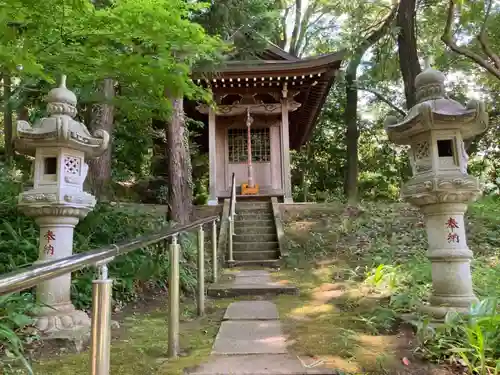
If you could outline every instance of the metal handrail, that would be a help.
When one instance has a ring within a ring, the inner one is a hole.
[[[44,281],[96,264],[102,261],[110,262],[116,257],[172,237],[181,233],[208,223],[218,220],[218,216],[211,216],[188,224],[176,227],[151,234],[139,237],[131,241],[130,240],[81,253],[57,260],[31,266],[5,274],[0,276],[0,295],[6,294],[19,291],[30,288]]]
[[[236,202],[236,188],[235,173],[233,173],[232,176],[231,189],[231,193],[229,215],[228,219],[229,223],[229,235],[228,258],[228,262],[230,263],[234,262],[233,251],[233,246],[234,226],[234,222]]]
[[[197,297],[198,313],[201,317],[204,313],[205,296],[204,245],[204,232],[203,225],[212,223],[212,253],[214,268],[213,282],[217,279],[216,271],[217,255],[217,226],[218,216],[211,216],[190,223],[136,238],[132,240],[110,245],[57,260],[34,265],[0,276],[0,295],[19,291],[36,286],[40,283],[89,266],[99,266],[98,278],[93,281],[92,294],[91,339],[91,375],[109,375],[110,361],[111,331],[111,308],[112,280],[108,278],[107,264],[116,257],[147,246],[163,241],[170,254],[169,295],[168,344],[168,356],[174,358],[178,356],[179,350],[179,333],[180,291],[179,278],[180,246],[177,241],[177,236],[198,227],[198,287]],[[171,243],[167,244],[170,237]]]

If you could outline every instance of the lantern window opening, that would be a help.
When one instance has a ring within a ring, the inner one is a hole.
[[[456,136],[452,138],[444,139],[438,139],[437,144],[438,156],[440,160],[440,167],[450,167],[459,166],[458,155],[456,146],[457,142]]]
[[[57,157],[45,157],[44,160],[44,175],[56,175],[57,173]]]
[[[453,157],[454,153],[453,140],[449,139],[439,139],[441,140],[437,140],[438,154],[439,157]]]

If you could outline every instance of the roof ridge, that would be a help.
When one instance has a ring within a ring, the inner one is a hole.
[[[228,39],[228,41],[234,41],[234,37],[239,34],[246,34],[247,37],[253,35],[258,37],[262,40],[267,44],[266,50],[277,55],[285,60],[290,61],[296,61],[301,59],[299,57],[292,54],[279,46],[257,31],[253,30],[249,24],[244,24],[239,27]],[[246,28],[245,32],[241,31]]]

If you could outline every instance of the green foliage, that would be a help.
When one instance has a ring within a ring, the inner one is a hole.
[[[234,42],[234,49],[233,53],[234,57],[238,59],[255,58],[255,53],[263,50],[266,46],[267,42],[265,38],[272,39],[276,34],[278,30],[279,21],[279,11],[274,0],[225,0],[223,1],[211,2],[210,7],[199,12],[195,15],[195,21],[200,23],[207,31],[211,35],[218,35],[224,40],[228,42]]]
[[[299,201],[331,201],[342,200],[346,169],[347,151],[345,145],[344,109],[345,103],[345,88],[340,81],[332,90],[324,106],[309,143],[298,152],[292,153],[292,182],[294,186],[294,200]],[[411,172],[406,151],[388,141],[383,128],[383,117],[376,120],[366,119],[359,119],[360,136],[359,141],[359,170],[358,185],[361,198],[371,200],[386,200],[393,201],[399,198],[399,185],[410,176]]]
[[[0,296],[0,358],[3,358],[0,362],[0,369],[1,373],[10,374],[20,363],[29,374],[33,374],[30,363],[26,359],[24,353],[24,343],[36,340],[37,336],[30,332],[29,328],[33,321],[30,315],[34,309],[33,296],[29,294],[24,294],[20,295],[8,295]]]
[[[417,324],[417,335],[420,344],[417,349],[427,358],[434,360],[445,360],[464,366],[470,374],[487,375],[500,373],[500,314],[498,310],[498,302],[496,298],[489,298],[472,305],[466,315],[454,313],[447,313],[444,324],[432,325],[427,318]]]
[[[37,246],[38,236],[38,231],[32,219],[20,214],[16,206],[17,200],[17,196],[22,190],[21,175],[14,170],[7,169],[0,164],[0,267],[0,273],[8,272],[18,267],[30,264],[36,260],[38,252]]]

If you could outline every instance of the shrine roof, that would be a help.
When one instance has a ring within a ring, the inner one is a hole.
[[[301,104],[300,109],[289,114],[290,147],[297,150],[310,138],[316,121],[318,117],[346,53],[345,51],[300,59],[288,53],[277,46],[270,44],[260,56],[265,57],[274,57],[270,60],[264,59],[258,59],[246,61],[227,61],[209,72],[194,72],[193,80],[202,86],[210,88],[215,95],[239,94],[248,93],[281,93],[285,84],[288,91],[292,91],[294,99]]]

